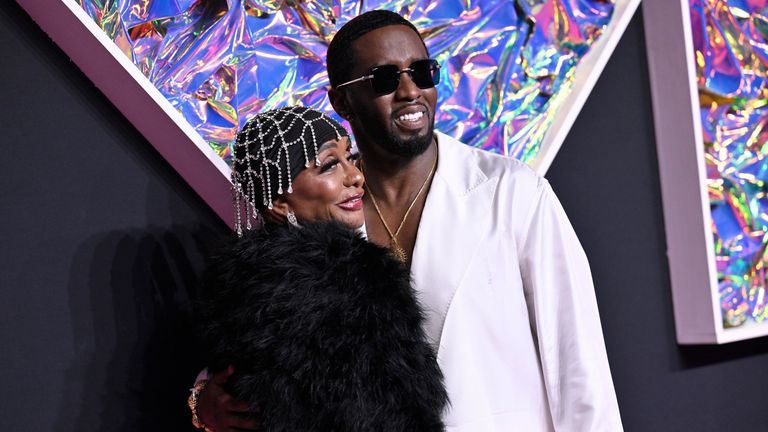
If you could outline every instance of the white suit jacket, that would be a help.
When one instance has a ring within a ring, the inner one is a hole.
[[[438,360],[445,377],[452,405],[444,417],[449,432],[542,431],[622,431],[622,426],[607,359],[588,261],[564,212],[546,180],[518,161],[468,147],[446,135],[438,133],[438,166],[430,188],[419,227],[412,262],[414,284],[427,315],[426,332],[438,348]]]

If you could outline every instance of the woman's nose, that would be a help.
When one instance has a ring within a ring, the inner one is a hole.
[[[347,186],[361,187],[364,183],[364,177],[361,171],[356,164],[349,164],[347,168],[346,185]]]

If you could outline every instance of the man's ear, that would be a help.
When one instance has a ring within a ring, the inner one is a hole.
[[[348,121],[352,120],[353,116],[348,103],[345,96],[345,92],[336,89],[330,88],[328,92],[329,99],[336,113],[343,118]]]

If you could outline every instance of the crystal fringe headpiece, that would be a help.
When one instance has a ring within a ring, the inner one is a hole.
[[[235,230],[238,236],[242,236],[243,229],[250,230],[261,225],[263,221],[259,212],[259,208],[271,209],[275,196],[285,193],[292,193],[292,182],[299,171],[292,172],[291,166],[292,146],[300,145],[304,160],[303,168],[310,167],[312,158],[318,166],[317,147],[332,138],[339,140],[348,134],[346,130],[334,120],[321,112],[302,106],[292,106],[260,113],[249,120],[239,133],[233,147],[232,170],[233,197],[235,214]],[[292,156],[296,156],[295,148]]]

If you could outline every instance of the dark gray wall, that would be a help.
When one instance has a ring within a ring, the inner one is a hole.
[[[191,335],[188,314],[205,253],[226,230],[223,224],[14,2],[0,3],[0,84],[2,155],[0,159],[0,233],[0,429],[12,431],[175,431],[189,428],[183,399],[199,365]],[[678,348],[675,339],[643,38],[642,19],[639,13],[633,21],[547,175],[565,206],[591,260],[612,371],[627,431],[673,431],[768,430],[768,338],[718,347]]]
[[[191,339],[190,304],[206,250],[227,228],[158,154],[14,2],[0,3],[0,110],[0,133],[2,144],[0,192],[0,341],[0,429],[11,431],[178,431],[190,429],[185,399],[199,365]]]

